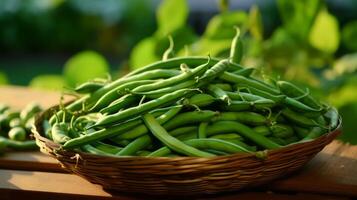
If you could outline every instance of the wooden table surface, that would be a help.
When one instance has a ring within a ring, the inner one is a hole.
[[[357,146],[351,146],[335,141],[329,145],[313,159],[302,169],[287,177],[273,182],[261,187],[235,193],[196,197],[196,199],[271,199],[277,200],[280,199],[306,199],[352,199],[357,197]],[[93,184],[78,176],[67,173],[54,159],[38,152],[10,152],[5,155],[0,157],[0,199],[18,199],[22,198],[49,199],[158,199],[159,197],[154,197],[130,194],[116,193],[105,191],[99,186]],[[29,102],[34,101],[38,102],[45,107],[49,107],[56,104],[61,96],[57,93],[31,90],[19,87],[0,87],[0,102],[7,103],[17,108],[22,108]]]

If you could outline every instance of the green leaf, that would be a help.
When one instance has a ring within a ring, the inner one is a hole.
[[[229,0],[218,0],[218,5],[220,12],[224,12],[228,11],[229,7]]]
[[[288,32],[301,41],[306,41],[308,35],[310,31],[310,29],[319,10],[321,5],[321,0],[278,0],[277,3],[282,22],[284,27]]]
[[[343,56],[337,60],[335,62],[333,68],[335,75],[342,75],[348,73],[352,73],[357,71],[357,53],[351,53],[353,54],[348,54]]]
[[[231,39],[223,40],[214,40],[206,38],[202,37],[204,38],[202,38],[191,46],[190,51],[190,55],[198,55],[205,56],[209,55],[214,57],[221,56],[222,56],[222,54],[226,52],[228,54],[224,56],[228,57],[229,55],[229,51],[231,43]],[[183,53],[184,52],[180,52],[182,56]]]
[[[187,26],[184,26],[174,31],[171,35],[173,39],[174,43],[174,52],[178,52],[182,49],[183,49],[185,45],[189,45],[194,42],[197,41],[198,37],[197,36],[191,28]],[[156,34],[157,41],[155,50],[155,54],[157,57],[161,57],[169,45],[169,41],[168,41],[167,37],[160,37],[160,35]]]
[[[62,76],[58,75],[39,75],[41,76],[34,77],[31,81],[29,85],[29,87],[37,89],[48,90],[54,90],[59,91],[63,89],[66,84],[66,83]]]
[[[247,13],[243,12],[226,12],[221,14],[220,14],[213,17],[209,22],[204,33],[204,37],[210,39],[231,39],[235,36],[236,30],[235,32],[234,26],[239,26],[237,27],[242,28],[246,23],[248,19]]]
[[[256,40],[261,41],[263,38],[263,24],[261,14],[259,9],[258,6],[255,5],[251,7],[249,14],[249,30],[251,34]]]
[[[160,60],[160,56],[156,56],[155,52],[157,41],[154,37],[149,37],[139,42],[133,49],[130,56],[130,66],[132,70],[136,69],[156,61]]]
[[[333,105],[337,107],[341,107],[345,105],[353,103],[357,103],[357,78],[353,77],[348,80],[346,84],[336,91],[330,94],[329,96],[329,100]]]
[[[356,135],[357,129],[356,123],[357,109],[357,102],[355,102],[346,105],[340,108],[339,107],[339,112],[342,117],[342,121],[343,125],[342,128],[342,132],[343,134],[338,138],[341,140],[349,143],[355,145],[357,144],[357,133]]]
[[[0,85],[4,85],[8,84],[8,79],[5,73],[4,73],[0,71]]]
[[[185,26],[188,15],[189,10],[188,9],[187,1],[185,0],[163,0],[157,11],[157,20],[159,28],[159,30],[158,30],[162,35],[166,35],[170,34],[177,29],[183,26]]]
[[[68,60],[65,64],[64,70],[64,74],[65,78],[68,83],[72,87],[92,79],[100,77],[105,78],[109,73],[109,66],[107,62],[103,56],[93,51],[84,51],[75,55]]]
[[[343,27],[342,34],[342,41],[344,46],[348,48],[348,49],[353,51],[357,51],[357,21],[353,21],[348,23]]]
[[[340,40],[340,36],[338,22],[336,18],[332,15],[328,13],[329,12],[325,9],[320,11],[316,19],[309,35],[309,41],[311,45],[312,46],[317,49],[327,53],[333,53],[338,49]]]

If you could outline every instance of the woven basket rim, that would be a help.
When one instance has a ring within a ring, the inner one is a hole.
[[[51,111],[57,110],[60,105],[56,105],[44,111],[37,115],[34,123],[32,128],[32,132],[37,142],[35,143],[42,149],[48,149],[53,153],[47,152],[45,153],[57,156],[72,155],[78,155],[82,157],[103,158],[103,157],[107,158],[124,160],[135,160],[139,159],[146,160],[168,160],[172,161],[176,160],[178,161],[187,160],[202,161],[213,160],[217,158],[217,157],[221,158],[240,157],[240,158],[247,157],[256,157],[256,153],[251,153],[239,152],[234,154],[226,155],[222,155],[211,157],[191,157],[187,156],[173,157],[157,157],[135,156],[110,156],[93,154],[85,152],[73,150],[64,150],[61,144],[58,144],[47,138],[43,136],[40,132],[43,132],[41,124],[47,114]],[[340,115],[338,125],[335,129],[316,138],[311,140],[307,140],[302,142],[297,142],[289,144],[277,149],[273,149],[260,151],[266,153],[266,155],[274,154],[284,150],[293,149],[299,146],[303,146],[307,144],[316,142],[326,137],[333,139],[341,133],[342,125],[342,119]],[[67,104],[72,102],[68,102]]]

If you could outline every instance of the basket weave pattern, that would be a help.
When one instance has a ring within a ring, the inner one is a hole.
[[[310,160],[337,136],[341,132],[339,128],[314,140],[290,145],[276,150],[269,150],[268,155],[266,159],[260,159],[253,155],[242,153],[232,155],[207,158],[186,157],[166,158],[130,157],[113,157],[101,156],[80,152],[59,150],[61,146],[42,136],[43,130],[41,125],[43,120],[49,114],[49,110],[38,117],[33,128],[34,135],[39,146],[42,152],[56,158],[62,165],[66,169],[84,178],[93,183],[100,184],[106,189],[130,192],[163,195],[172,194],[185,195],[208,194],[230,191],[235,191],[244,188],[260,185],[268,182],[300,168]]]

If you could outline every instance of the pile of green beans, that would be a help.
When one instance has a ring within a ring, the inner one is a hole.
[[[314,99],[309,92],[287,81],[278,81],[273,84],[260,79],[254,75],[255,69],[242,67],[239,63],[242,58],[242,45],[238,31],[233,41],[229,60],[206,57],[184,57],[172,58],[171,53],[166,53],[163,60],[138,69],[117,80],[100,83],[88,82],[81,85],[74,90],[82,97],[67,106],[62,108],[49,119],[43,122],[46,137],[61,145],[62,149],[71,149],[100,155],[121,157],[122,156],[171,157],[180,156],[208,157],[238,153],[250,153],[258,155],[262,155],[261,151],[269,149],[277,149],[290,144],[312,140],[338,127],[339,116],[336,110]]]
[[[39,105],[35,103],[31,103],[27,105],[24,109],[20,111],[14,110],[9,106],[1,103],[0,106],[0,154],[2,154],[7,150],[34,150],[38,149],[38,148],[34,140],[31,140],[30,136],[31,130],[35,115],[42,111],[42,109]]]

